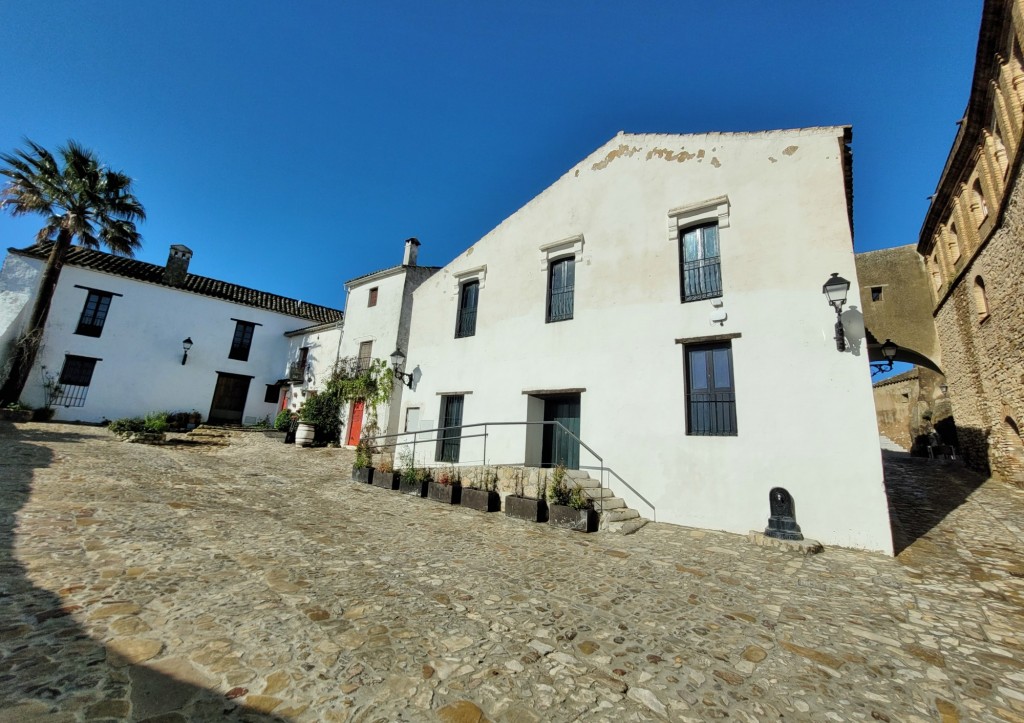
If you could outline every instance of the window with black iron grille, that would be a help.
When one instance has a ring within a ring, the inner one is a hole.
[[[457,321],[456,338],[470,337],[475,335],[479,291],[480,283],[475,280],[464,283],[460,290],[460,301]]]
[[[688,229],[680,232],[680,261],[681,301],[685,302],[713,298],[722,296],[722,287],[718,229],[717,222]]]
[[[553,322],[572,319],[574,310],[574,256],[555,261],[550,265],[548,289],[547,322]]]
[[[707,436],[737,436],[736,402],[730,342],[692,345],[685,346],[687,382],[687,434]]]
[[[367,341],[360,343],[357,362],[357,369],[359,373],[369,370],[372,362],[372,341]]]
[[[80,407],[84,406],[88,390],[98,359],[71,355],[66,355],[56,388],[52,390],[49,404],[69,407]]]
[[[456,463],[459,461],[464,395],[443,395],[441,399],[440,420],[442,429],[439,434],[435,457],[435,461],[442,462]]]
[[[228,357],[235,360],[247,361],[248,359],[256,324],[254,323],[236,320],[236,327]]]
[[[87,298],[76,329],[74,334],[100,338],[113,294],[101,291],[89,290]]]

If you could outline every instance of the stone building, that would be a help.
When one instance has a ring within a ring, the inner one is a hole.
[[[873,389],[878,427],[881,434],[905,449],[921,456],[928,455],[928,446],[937,441],[956,448],[958,444],[952,414],[951,404],[942,375],[925,367],[918,367],[875,383]],[[931,438],[934,432],[938,439]]]
[[[1024,424],[1024,366],[1020,363],[1024,339],[1024,261],[1021,244],[1024,227],[1024,191],[1020,173],[1024,128],[1024,0],[985,0],[972,86],[967,108],[923,224],[917,248],[925,262],[933,298],[933,315],[942,350],[942,369],[947,378],[963,457],[975,468],[1015,482],[1024,479],[1024,451],[1019,425]]]

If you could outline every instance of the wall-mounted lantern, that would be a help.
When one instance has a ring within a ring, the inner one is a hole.
[[[890,371],[893,367],[894,358],[898,350],[898,345],[891,341],[891,339],[886,339],[880,348],[884,361],[871,364],[872,370],[872,376],[882,373]]]
[[[390,356],[393,371],[395,376],[407,386],[411,389],[413,380],[413,373],[404,373],[403,370],[405,364],[406,358],[400,348],[397,348]]]
[[[841,352],[846,350],[845,338],[841,318],[842,308],[846,301],[850,285],[849,281],[841,277],[837,273],[833,273],[823,286],[823,293],[826,297],[828,302],[836,312],[835,338],[837,350]]]
[[[183,365],[185,365],[187,360],[189,350],[193,347],[193,342],[190,337],[183,340],[182,345],[184,352],[181,363]]]

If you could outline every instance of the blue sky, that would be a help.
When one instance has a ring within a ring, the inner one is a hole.
[[[229,0],[97,3],[2,0],[0,151],[12,151],[27,136],[51,149],[72,137],[95,150],[108,165],[131,174],[148,213],[140,259],[163,264],[170,243],[183,243],[194,249],[192,272],[341,308],[344,280],[400,262],[404,238],[421,238],[421,264],[445,264],[618,131],[682,133],[852,124],[854,129],[855,230],[857,251],[914,243],[968,97],[982,0],[825,2],[814,0],[625,3],[541,0],[337,3],[324,1],[284,3]],[[28,245],[40,223],[2,215],[0,248]]]

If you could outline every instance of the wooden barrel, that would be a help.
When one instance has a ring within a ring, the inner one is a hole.
[[[296,445],[304,447],[310,446],[313,442],[315,433],[315,425],[304,423],[300,423],[296,432],[295,439]]]

